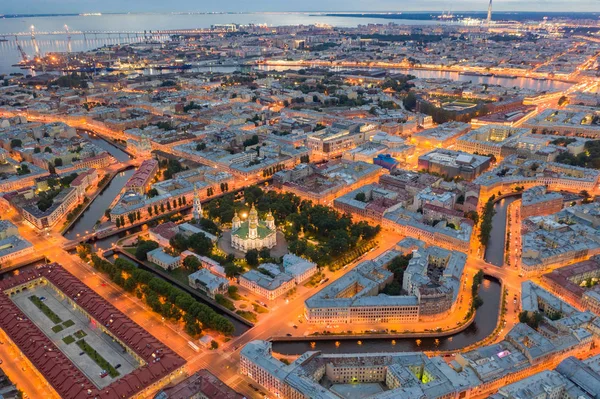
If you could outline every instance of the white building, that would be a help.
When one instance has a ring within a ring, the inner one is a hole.
[[[225,278],[213,274],[207,269],[201,269],[188,276],[188,282],[191,287],[201,291],[213,299],[218,294],[224,294],[227,290],[229,286],[229,281]]]
[[[149,261],[161,267],[166,270],[172,270],[177,268],[181,266],[182,260],[180,256],[175,257],[168,254],[164,252],[162,248],[157,248],[147,253],[148,262]]]
[[[276,245],[276,228],[274,218],[270,211],[264,221],[260,221],[258,217],[258,213],[253,205],[249,213],[248,220],[242,223],[236,212],[232,221],[231,242],[232,247],[241,251],[246,252],[251,249],[272,248]]]

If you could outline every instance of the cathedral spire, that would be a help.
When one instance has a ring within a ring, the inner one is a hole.
[[[198,188],[196,184],[194,184],[194,189],[193,210],[193,218],[199,221],[201,219],[202,215],[202,210],[199,192]]]

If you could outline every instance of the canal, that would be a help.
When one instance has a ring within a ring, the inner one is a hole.
[[[97,221],[103,216],[105,211],[120,192],[135,171],[132,167],[117,174],[108,184],[64,235],[68,240],[74,240],[78,237],[92,232]],[[81,137],[91,142],[101,148],[105,150],[120,162],[124,162],[129,160],[130,156],[115,146],[100,138],[86,131],[78,131]]]
[[[130,160],[131,156],[107,141],[97,136],[92,133],[85,131],[78,131],[78,134],[83,138],[91,142],[97,146],[105,150],[120,162],[125,162]]]
[[[506,240],[506,227],[508,207],[511,203],[519,199],[519,195],[515,195],[502,199],[494,204],[495,213],[492,220],[492,229],[490,235],[490,239],[486,248],[484,258],[486,262],[496,266],[501,267],[504,265],[504,259]]]
[[[477,311],[473,323],[462,332],[438,339],[433,337],[394,339],[361,339],[361,345],[358,340],[341,340],[338,347],[335,340],[313,341],[315,344],[314,349],[309,341],[293,342],[287,341],[273,342],[273,351],[284,355],[298,355],[311,350],[319,350],[325,353],[353,353],[431,351],[448,351],[459,350],[482,340],[490,335],[496,327],[499,315],[501,295],[501,283],[494,279],[486,277],[480,287],[479,295],[484,300],[483,304]]]
[[[97,221],[103,216],[105,211],[120,192],[126,183],[136,170],[132,168],[121,172],[116,175],[93,201],[85,211],[64,235],[68,240],[74,240],[78,237],[92,232]]]
[[[227,314],[217,307],[216,307],[214,303],[205,297],[200,294],[193,293],[193,291],[189,293],[195,299],[200,302],[208,306],[216,312],[227,319],[233,324],[234,328],[233,336],[240,336],[251,328],[249,326],[234,318]],[[166,281],[168,281],[161,276],[152,269],[125,256],[118,254],[116,254],[108,258],[112,263],[115,259],[119,258],[123,259],[129,262],[133,263],[138,267],[150,272],[155,276]],[[176,287],[180,289],[182,288]]]

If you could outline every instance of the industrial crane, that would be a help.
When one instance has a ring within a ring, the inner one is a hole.
[[[24,64],[28,62],[28,57],[27,55],[21,46],[18,40],[18,38],[15,34],[15,42],[19,51],[21,55],[21,58]]]

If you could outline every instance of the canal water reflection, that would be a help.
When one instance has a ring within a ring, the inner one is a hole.
[[[480,296],[485,303],[477,310],[474,322],[462,332],[450,336],[437,339],[428,337],[404,339],[361,339],[361,344],[356,340],[342,340],[336,346],[336,340],[314,341],[313,348],[310,341],[294,342],[273,342],[273,351],[281,354],[292,355],[298,355],[311,350],[319,350],[325,353],[353,353],[386,352],[432,351],[439,350],[444,351],[459,350],[484,339],[494,331],[498,321],[501,292],[501,285],[497,280],[486,277],[480,287]]]
[[[493,265],[500,267],[504,266],[504,259],[506,240],[506,226],[508,206],[513,202],[520,198],[517,196],[513,196],[502,199],[494,204],[495,215],[492,220],[492,229],[490,235],[490,239],[486,248],[485,255],[485,261]]]

